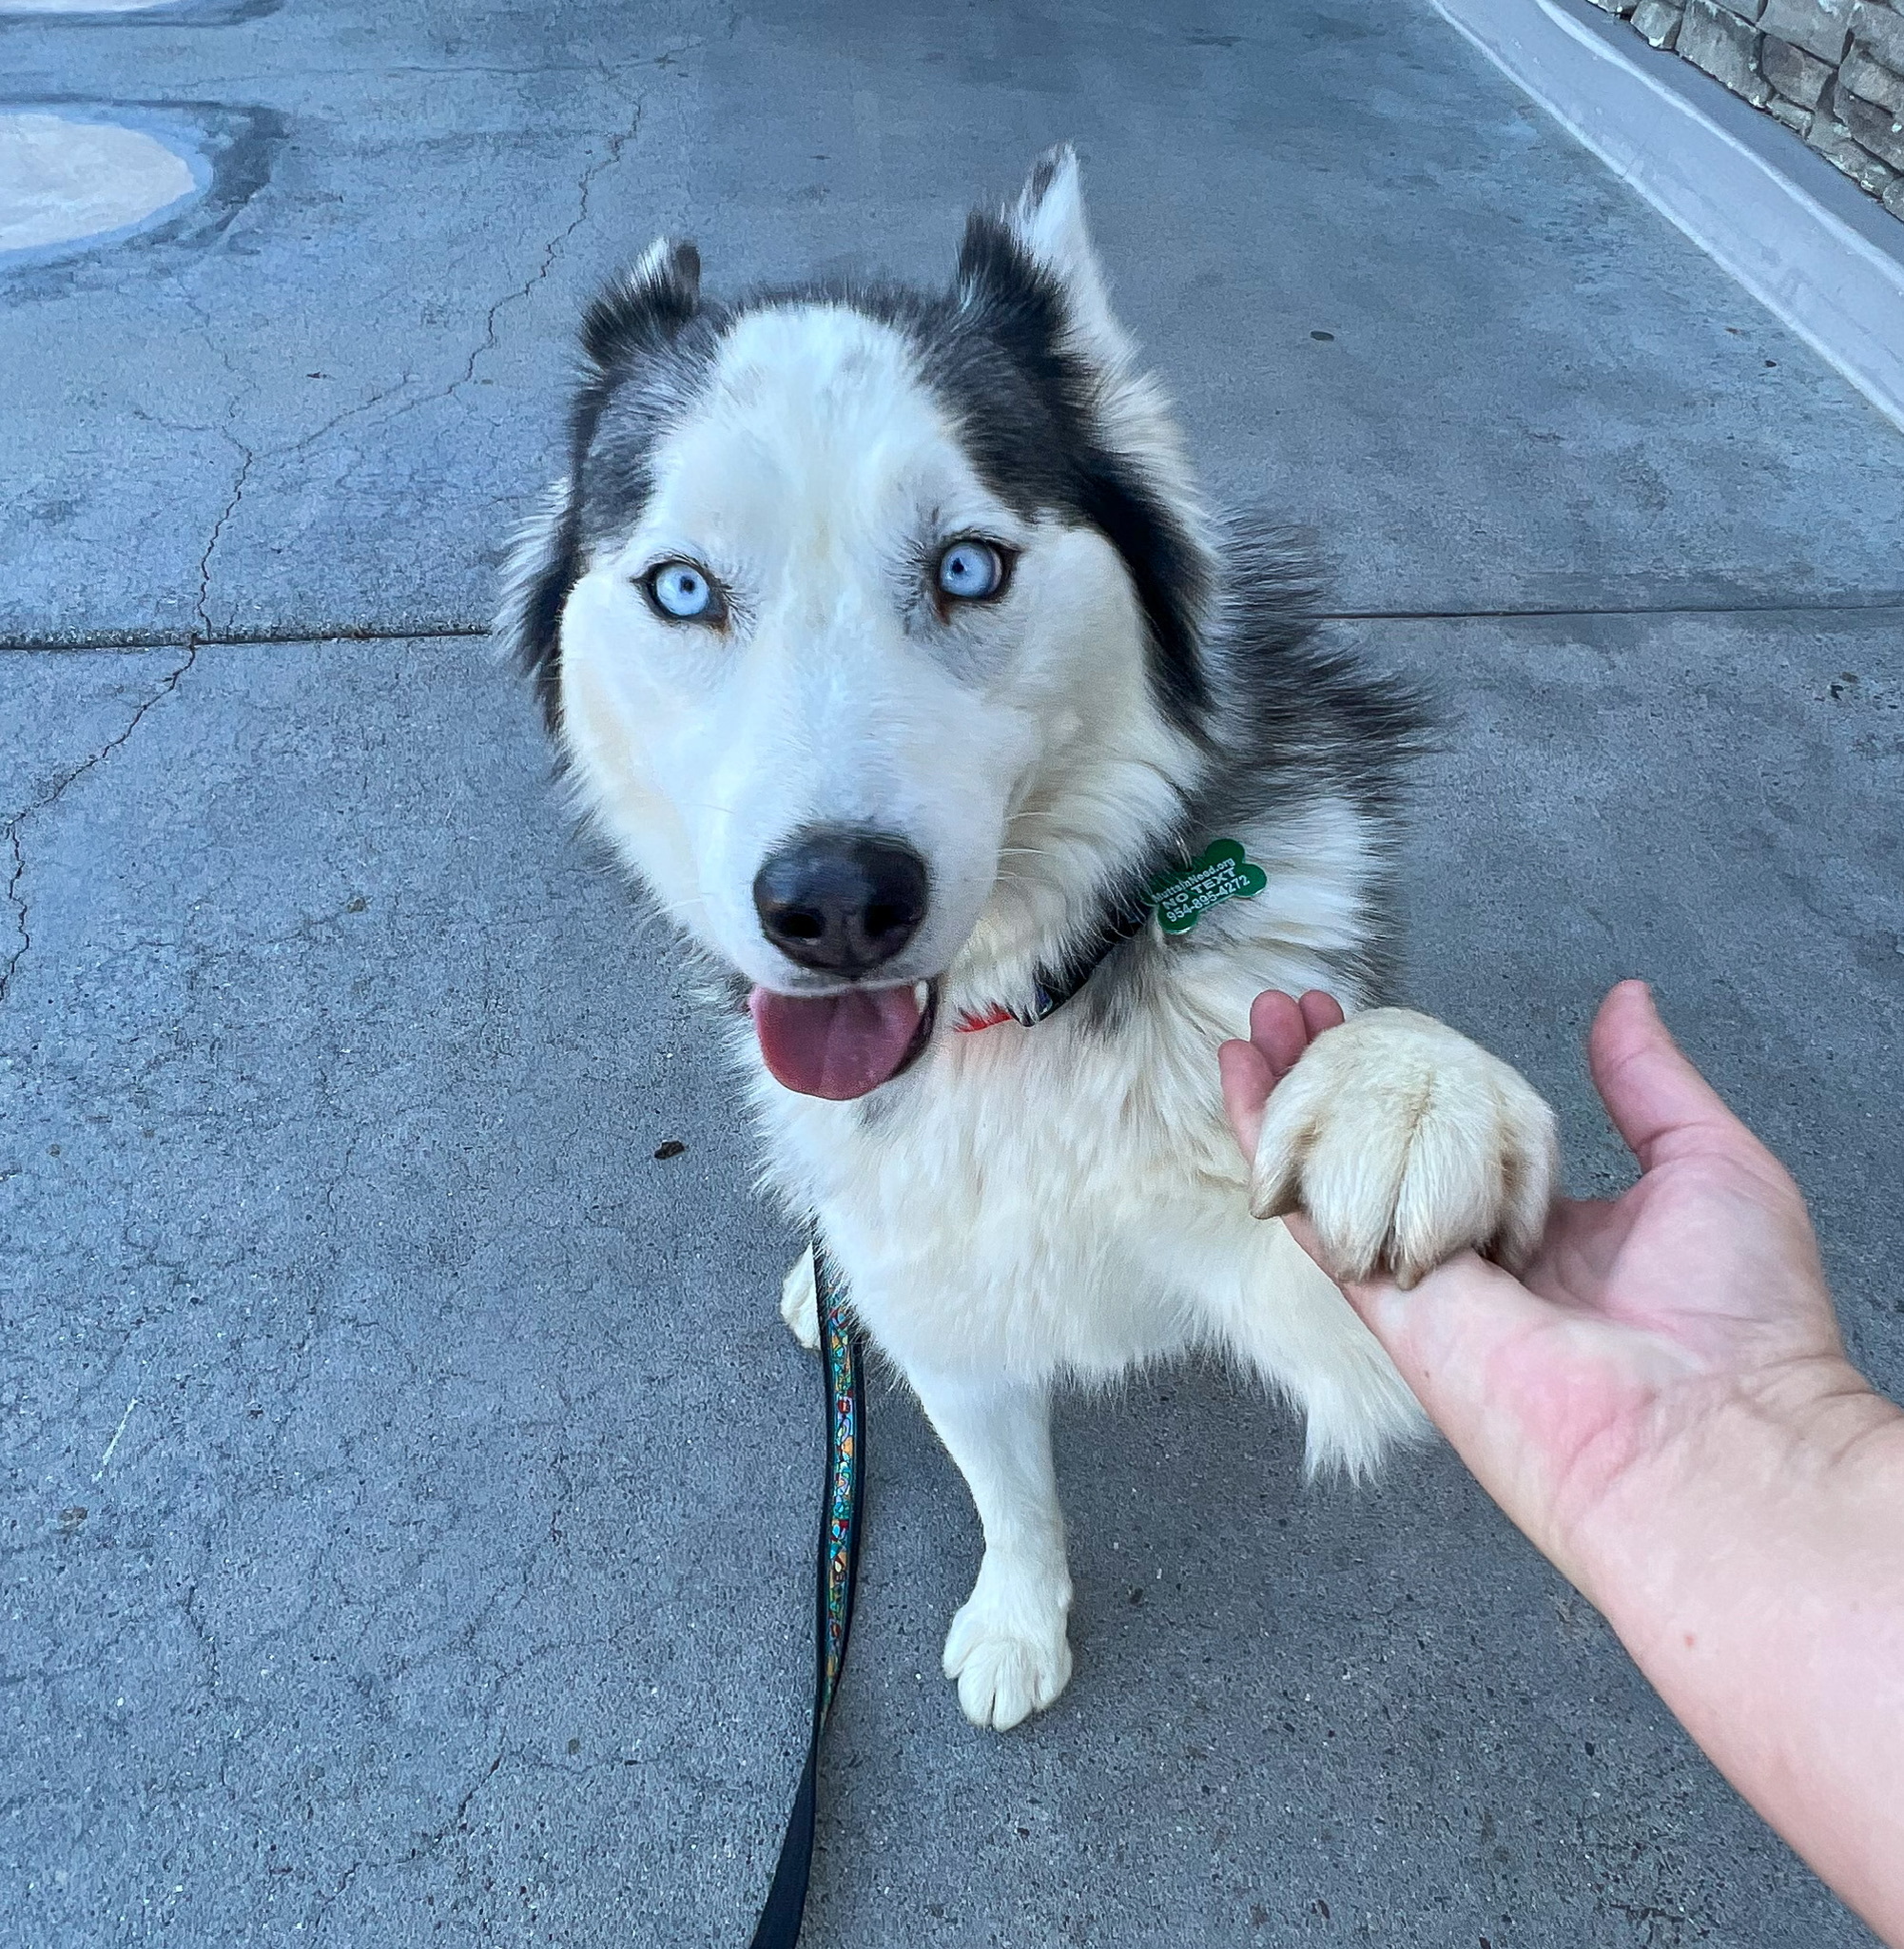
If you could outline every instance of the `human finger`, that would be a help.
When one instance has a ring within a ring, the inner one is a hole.
[[[1567,1333],[1594,1333],[1591,1321],[1569,1325],[1565,1315],[1498,1266],[1468,1250],[1445,1262],[1406,1293],[1388,1277],[1335,1283],[1384,1349],[1430,1419],[1506,1512],[1568,1574],[1573,1574],[1570,1545],[1552,1521],[1556,1460],[1583,1439],[1578,1412],[1568,1413],[1568,1384],[1594,1350],[1566,1344]],[[1292,1236],[1326,1274],[1330,1270],[1316,1233],[1298,1212],[1283,1219]]]
[[[1309,990],[1300,999],[1297,1006],[1311,1041],[1331,1028],[1342,1025],[1345,1020],[1344,1010],[1333,996],[1319,990]]]
[[[1446,1427],[1445,1414],[1459,1421],[1466,1397],[1479,1388],[1488,1355],[1504,1337],[1553,1317],[1553,1309],[1512,1276],[1470,1249],[1457,1254],[1405,1291],[1388,1275],[1345,1281],[1333,1271],[1321,1238],[1306,1213],[1292,1212],[1283,1221],[1297,1243],[1338,1288],[1382,1343],[1435,1419]]]
[[[1268,1098],[1277,1079],[1267,1055],[1251,1042],[1233,1040],[1220,1043],[1217,1054],[1224,1105],[1228,1121],[1247,1163],[1254,1157]]]
[[[1250,1020],[1250,1041],[1268,1062],[1273,1081],[1280,1081],[1301,1057],[1312,1037],[1297,1000],[1284,991],[1271,990],[1258,995],[1252,1006]]]
[[[1602,1002],[1588,1037],[1588,1061],[1594,1084],[1617,1128],[1643,1171],[1716,1137],[1758,1143],[1678,1046],[1659,1015],[1648,986],[1638,980],[1618,984]]]

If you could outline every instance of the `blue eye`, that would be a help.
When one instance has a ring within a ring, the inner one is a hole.
[[[952,543],[940,557],[937,572],[938,588],[946,595],[964,601],[981,600],[998,594],[1004,584],[1006,564],[999,550],[989,544],[972,538]]]
[[[725,611],[717,586],[707,572],[692,562],[672,559],[656,566],[643,579],[643,586],[655,611],[668,619],[711,621],[718,620]]]

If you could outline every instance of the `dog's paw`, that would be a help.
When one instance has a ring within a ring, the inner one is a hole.
[[[816,1351],[821,1343],[817,1307],[817,1287],[813,1253],[809,1247],[791,1268],[784,1279],[780,1306],[781,1316],[801,1345],[810,1351]]]
[[[1073,1664],[1064,1623],[1068,1600],[1025,1602],[1025,1592],[1006,1593],[981,1570],[978,1588],[954,1618],[944,1647],[943,1670],[957,1684],[962,1710],[975,1725],[1004,1731],[1056,1701],[1070,1679]]]
[[[1453,1254],[1471,1245],[1515,1270],[1529,1257],[1544,1230],[1559,1170],[1554,1113],[1515,1070],[1444,1024],[1410,1011],[1384,1008],[1362,1014],[1317,1037],[1270,1098],[1251,1176],[1251,1209],[1259,1218],[1306,1211],[1338,1277],[1363,1279],[1384,1263],[1407,1288]]]

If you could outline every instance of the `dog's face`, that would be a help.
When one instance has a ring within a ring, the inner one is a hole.
[[[570,596],[563,623],[562,723],[569,747],[629,837],[642,872],[678,916],[753,983],[796,995],[826,993],[855,980],[903,986],[942,974],[970,933],[996,877],[1009,805],[1062,726],[1081,634],[1129,638],[1128,594],[1102,538],[1019,514],[979,478],[897,332],[853,309],[806,306],[753,312],[726,334],[692,408],[654,444],[651,491],[633,526],[599,551]]]
[[[702,303],[691,248],[659,244],[590,317],[571,478],[548,519],[523,542],[506,625],[536,669],[586,802],[672,917],[748,980],[767,1065],[788,1087],[830,1097],[859,1096],[898,1073],[930,1036],[937,986],[1001,904],[1039,886],[1041,842],[1090,851],[1090,799],[1107,764],[1165,776],[1201,702],[1195,614],[1202,573],[1173,436],[1152,393],[1133,380],[1085,239],[1075,166],[1066,154],[1045,166],[1006,220],[975,219],[950,298],[797,296],[721,309]]]

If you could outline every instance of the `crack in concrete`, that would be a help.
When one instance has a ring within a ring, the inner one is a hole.
[[[238,450],[242,458],[229,498],[215,521],[199,565],[199,589],[195,608],[197,626],[187,643],[192,655],[211,635],[208,606],[212,559],[224,531],[240,504],[255,458],[254,451],[227,431],[225,437]]]
[[[312,432],[285,445],[271,450],[269,458],[288,458],[302,453],[326,438],[340,426],[370,413],[389,400],[405,391],[414,381],[417,375],[406,369],[398,380],[373,392],[370,397],[340,411]]]
[[[77,781],[90,773],[128,741],[153,708],[174,692],[195,663],[200,648],[211,637],[208,605],[212,559],[223,535],[240,502],[254,460],[253,451],[225,433],[242,457],[229,497],[216,519],[200,560],[194,613],[197,624],[187,634],[182,659],[139,704],[120,731],[66,771],[0,828],[0,841],[6,848],[5,897],[18,943],[0,964],[0,1006],[8,1000],[12,980],[32,945],[29,904],[22,889],[28,868],[22,834],[29,821],[54,806]]]
[[[638,136],[642,119],[643,98],[632,102],[630,124],[625,130],[608,137],[606,154],[584,169],[577,184],[577,212],[570,224],[546,244],[540,265],[518,290],[507,293],[491,305],[486,316],[483,341],[472,350],[462,377],[446,389],[445,398],[473,381],[479,359],[496,348],[496,321],[501,311],[510,304],[524,302],[550,274],[565,244],[587,223],[593,185],[604,173],[617,165],[626,146]]]
[[[454,1836],[467,1832],[467,1814],[478,1795],[499,1771],[507,1755],[507,1747],[498,1750],[482,1774],[464,1791],[449,1820],[435,1828],[418,1832],[410,1847],[400,1854],[388,1857],[362,1856],[351,1861],[331,1889],[321,1897],[309,1920],[307,1932],[315,1939],[321,1936],[330,1912],[360,1872],[368,1867],[382,1869],[401,1867],[432,1856]]]
[[[232,481],[232,496],[221,510],[204,543],[204,554],[199,556],[199,600],[192,606],[199,624],[185,646],[195,655],[200,645],[209,640],[213,623],[206,612],[212,593],[212,558],[224,536],[226,525],[236,514],[251,473],[251,463],[258,457],[233,433],[225,434],[242,457],[238,465],[238,478]]]
[[[192,314],[208,347],[236,385],[243,388],[245,396],[255,399],[260,389],[258,381],[239,368],[232,356],[225,335],[222,334],[210,314],[186,287],[182,274],[174,270],[169,276],[169,282],[181,303]],[[241,400],[233,398],[226,406],[224,431],[240,410]]]
[[[462,375],[434,391],[401,400],[388,416],[387,424],[427,404],[449,399],[474,380],[477,361],[497,347],[497,317],[505,307],[523,301],[550,275],[563,246],[588,221],[591,193],[596,180],[618,163],[627,145],[639,133],[643,104],[638,98],[631,106],[631,119],[627,130],[609,136],[606,154],[585,166],[577,185],[578,206],[573,220],[545,244],[540,265],[521,287],[503,293],[485,312],[483,340],[470,352]],[[343,408],[308,434],[268,451],[267,458],[275,459],[302,454],[352,420],[365,417],[410,389],[418,375],[407,369],[398,380],[374,390],[369,397]],[[233,371],[233,375],[255,393],[255,382]],[[181,299],[197,313],[197,306],[181,288]],[[218,346],[220,359],[232,370],[228,355]]]
[[[19,943],[0,964],[0,1005],[7,1001],[14,975],[32,944],[28,903],[21,889],[26,873],[26,859],[21,834],[28,821],[56,804],[69,788],[126,743],[149,711],[172,692],[194,664],[199,646],[196,636],[188,638],[183,660],[163,678],[158,688],[137,707],[123,731],[60,776],[35,799],[10,819],[0,832],[9,853],[5,897]]]
[[[486,310],[482,339],[472,348],[461,374],[444,386],[401,401],[381,423],[386,426],[422,407],[455,398],[463,388],[475,382],[478,362],[498,348],[498,317],[509,306],[525,302],[550,275],[561,255],[563,246],[587,224],[595,182],[619,163],[626,147],[639,136],[645,99],[637,97],[631,103],[629,127],[608,137],[605,152],[586,166],[577,181],[575,215],[544,245],[540,263],[523,284],[499,296]],[[398,390],[400,386],[340,417],[345,419],[368,411]],[[344,477],[355,470],[355,461]]]

